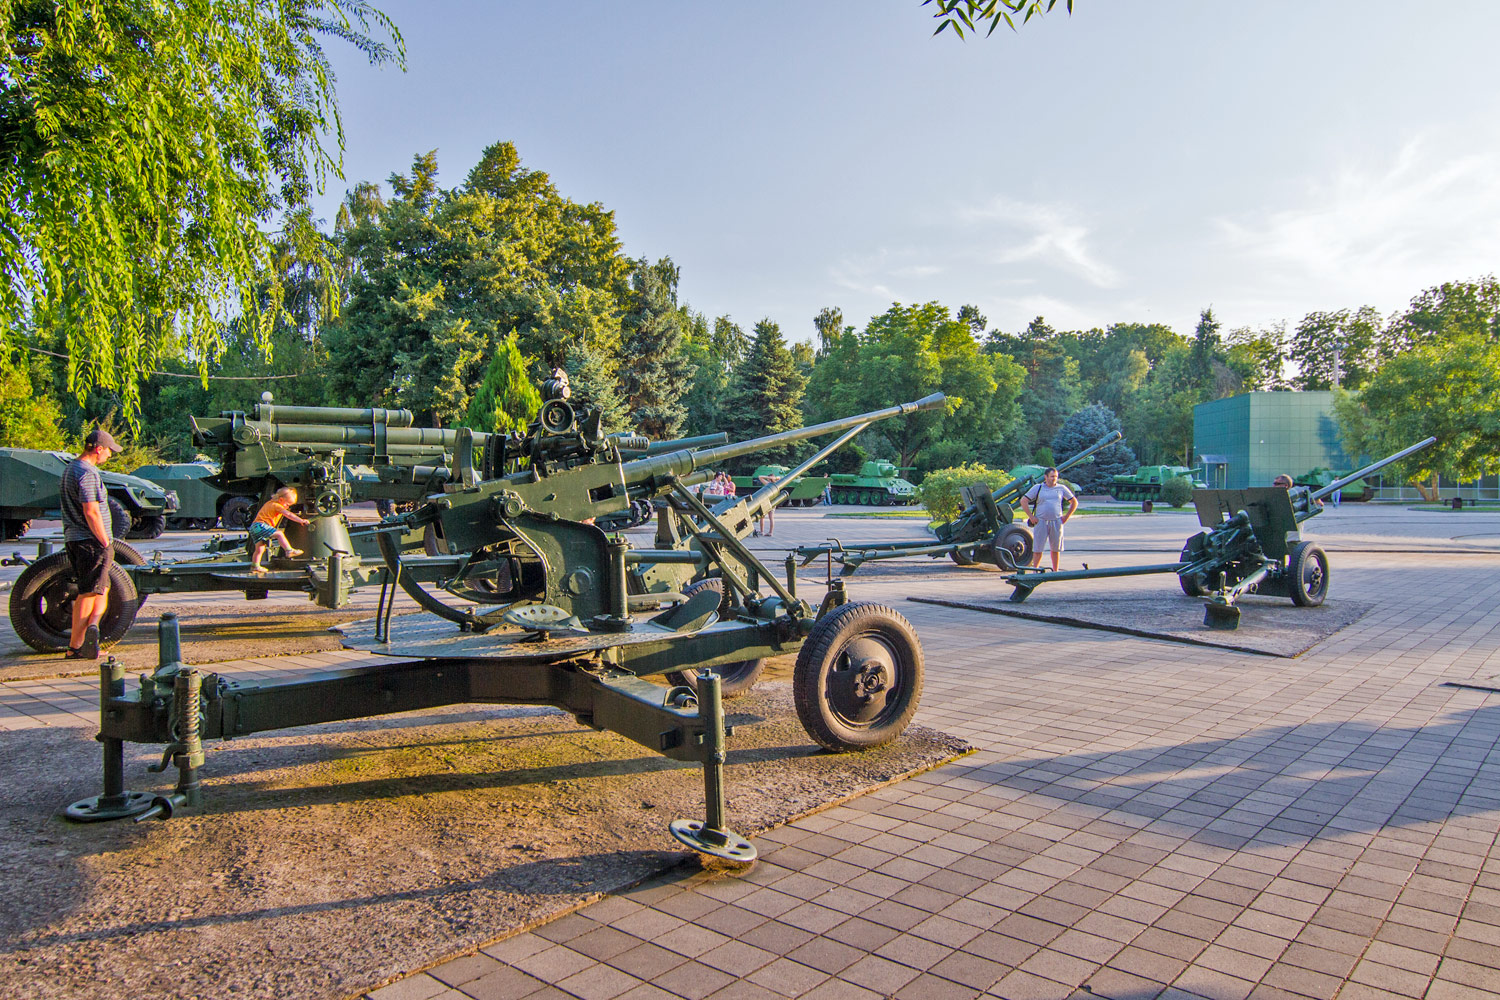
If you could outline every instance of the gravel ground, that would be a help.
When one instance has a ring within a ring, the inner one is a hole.
[[[0,996],[40,1000],[89,996],[198,998],[275,997],[292,1000],[348,996],[575,908],[603,893],[684,863],[689,857],[666,832],[670,819],[703,817],[700,769],[659,757],[620,737],[581,728],[569,716],[551,710],[460,707],[214,744],[208,754],[205,807],[166,822],[72,825],[56,815],[66,802],[97,793],[99,749],[89,733],[75,728],[0,734],[0,822],[7,848],[0,861]],[[860,754],[830,755],[812,745],[796,720],[787,683],[768,683],[729,705],[734,726],[726,780],[731,828],[750,835],[948,760],[968,750],[960,741],[917,726],[889,747]],[[127,747],[127,786],[164,789],[171,784],[143,771],[152,748]]]

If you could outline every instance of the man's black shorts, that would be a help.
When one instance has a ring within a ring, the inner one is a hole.
[[[65,548],[74,569],[79,594],[107,594],[109,587],[110,567],[113,561],[113,546],[101,546],[95,539],[66,542]]]

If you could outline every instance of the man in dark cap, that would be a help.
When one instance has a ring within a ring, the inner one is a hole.
[[[78,592],[72,607],[71,634],[67,658],[97,659],[99,655],[99,623],[107,607],[110,571],[113,563],[112,530],[106,489],[98,467],[122,449],[106,431],[97,427],[85,437],[84,450],[64,471],[60,485],[61,507],[65,546],[77,580]]]

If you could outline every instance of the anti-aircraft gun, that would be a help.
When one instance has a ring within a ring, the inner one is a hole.
[[[1042,583],[1169,573],[1177,573],[1182,591],[1190,597],[1206,598],[1204,624],[1212,629],[1237,629],[1241,612],[1235,601],[1246,593],[1289,598],[1296,607],[1321,606],[1327,595],[1330,580],[1328,557],[1318,544],[1300,537],[1300,524],[1322,512],[1322,500],[1337,490],[1432,445],[1436,440],[1433,436],[1313,491],[1304,487],[1254,487],[1239,489],[1195,489],[1192,498],[1203,530],[1187,539],[1178,562],[1143,566],[1044,572],[1013,564],[1005,581],[1013,587],[1011,601],[1022,602]]]
[[[797,547],[796,553],[804,566],[821,556],[840,560],[842,575],[851,575],[866,562],[920,555],[936,558],[946,556],[960,566],[970,566],[981,561],[991,562],[1004,569],[1023,564],[1032,556],[1032,534],[1024,525],[1016,523],[1014,507],[1022,496],[1042,480],[1040,475],[1017,477],[992,492],[987,485],[980,484],[962,489],[964,507],[956,517],[935,527],[936,541],[921,540],[892,542],[844,542],[835,538],[821,545]],[[1057,466],[1063,472],[1090,460],[1095,453],[1121,438],[1120,431],[1114,431]]]
[[[691,483],[713,464],[823,435],[840,434],[825,454],[876,421],[943,405],[942,395],[819,425],[710,448],[625,458],[618,444],[599,432],[597,412],[573,410],[558,379],[548,383],[540,416],[523,438],[490,438],[481,465],[494,476],[481,477],[459,441],[457,477],[410,516],[374,528],[387,570],[376,617],[344,627],[346,645],[391,657],[380,665],[264,683],[238,683],[182,665],[174,620],[162,622],[161,667],[135,691],[126,691],[121,667],[109,662],[101,667],[101,740],[104,751],[105,794],[70,805],[66,814],[79,820],[161,816],[201,801],[202,740],[468,702],[544,704],[562,708],[596,729],[613,731],[671,758],[703,764],[707,820],[673,822],[672,835],[696,850],[736,861],[753,860],[756,848],[724,825],[725,734],[719,666],[796,651],[795,700],[799,717],[814,740],[832,750],[879,747],[900,735],[916,711],[924,676],[920,642],[903,616],[881,605],[849,602],[841,580],[835,581],[816,609],[799,597],[790,558],[784,583],[743,543],[738,521],[778,501],[782,483],[710,510],[694,494]],[[639,551],[592,523],[638,498],[672,497],[689,515],[674,520],[690,536],[667,548]],[[164,743],[179,772],[177,790],[156,797],[124,790],[123,742]],[[426,589],[395,541],[397,533],[437,524],[454,553],[434,591]],[[722,587],[632,593],[631,575],[675,565],[680,580],[717,572]],[[396,586],[431,614],[391,618]],[[652,684],[646,676],[697,669],[696,686]]]

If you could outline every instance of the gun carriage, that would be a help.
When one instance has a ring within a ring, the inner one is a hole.
[[[1321,501],[1337,490],[1431,445],[1436,439],[1431,437],[1318,489],[1271,487],[1195,490],[1192,495],[1202,530],[1185,541],[1178,562],[1128,567],[1059,571],[1033,569],[1014,563],[1004,581],[1013,587],[1010,600],[1021,603],[1042,583],[1175,573],[1185,595],[1206,598],[1204,624],[1212,629],[1237,629],[1241,613],[1236,601],[1246,593],[1288,598],[1298,607],[1320,606],[1327,596],[1330,578],[1328,556],[1318,544],[1300,537],[1300,524],[1322,512]]]
[[[1002,568],[1012,568],[1032,557],[1032,533],[1015,519],[1014,504],[1043,477],[1033,475],[1017,477],[994,491],[983,485],[963,488],[964,506],[958,516],[935,527],[936,541],[921,540],[894,542],[844,542],[835,538],[822,545],[798,547],[795,551],[804,566],[820,557],[837,558],[841,565],[841,575],[850,575],[867,562],[921,555],[936,558],[946,556],[960,566],[970,566],[981,561],[990,562]],[[1115,430],[1058,466],[1060,473],[1090,460],[1096,452],[1120,439],[1121,433]]]
[[[598,413],[567,404],[565,379],[552,380],[538,419],[523,438],[490,437],[477,469],[460,439],[455,477],[411,515],[373,529],[385,568],[378,614],[344,628],[346,646],[388,655],[384,664],[267,683],[241,683],[183,666],[174,621],[162,622],[161,665],[136,692],[126,692],[121,668],[108,662],[101,669],[101,740],[104,746],[105,794],[68,807],[73,819],[163,816],[201,801],[202,740],[468,702],[553,705],[597,729],[614,731],[670,758],[704,765],[706,821],[675,820],[671,833],[689,847],[735,861],[753,859],[755,847],[726,827],[722,786],[725,738],[719,668],[797,651],[794,687],[798,715],[814,740],[828,749],[850,750],[882,745],[900,735],[915,712],[922,687],[922,654],[914,630],[896,611],[874,604],[849,602],[842,581],[835,581],[816,609],[799,597],[791,558],[782,581],[741,541],[755,515],[783,500],[796,475],[710,509],[690,489],[714,463],[828,434],[839,436],[804,465],[818,461],[875,421],[943,405],[941,395],[841,420],[697,451],[682,449],[627,459],[619,442],[599,433]],[[152,796],[123,789],[122,742],[168,743],[163,761],[178,765],[178,787],[171,795]],[[598,519],[655,496],[667,498],[653,549],[638,550],[597,527]],[[447,564],[430,590],[397,543],[402,531],[436,527],[452,554],[425,561]],[[429,613],[391,618],[398,586]],[[695,683],[661,685],[645,678],[691,674]]]

